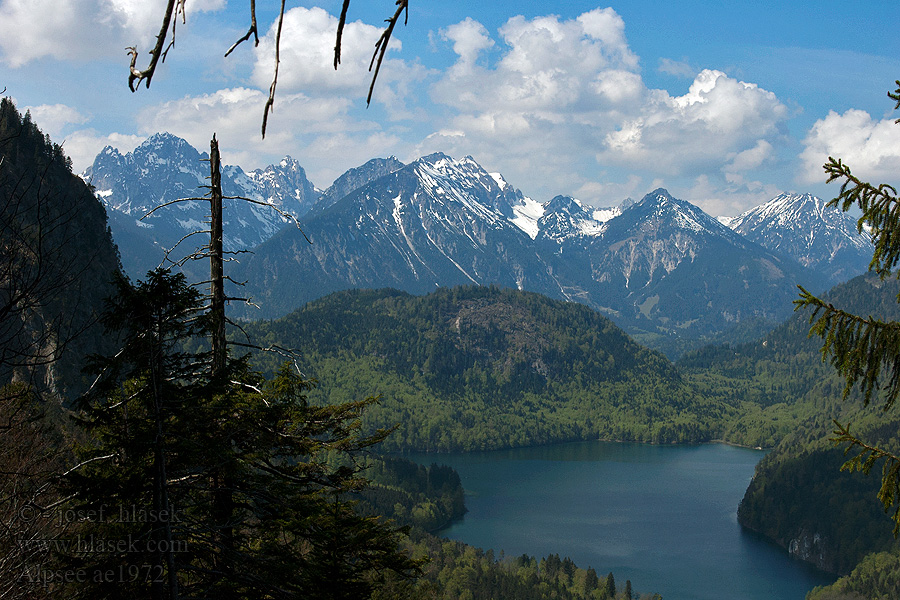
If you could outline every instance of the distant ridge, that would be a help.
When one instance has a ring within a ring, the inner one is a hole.
[[[322,193],[307,180],[302,167],[289,157],[264,169],[246,173],[234,165],[223,170],[227,194],[263,199],[301,218],[303,233],[291,229],[272,211],[236,203],[226,208],[226,230],[231,250],[255,248],[255,255],[234,266],[234,278],[250,282],[247,290],[262,310],[237,309],[243,317],[278,316],[327,293],[343,289],[388,286],[419,294],[458,284],[499,285],[538,292],[554,298],[584,303],[608,315],[640,340],[675,356],[682,348],[715,338],[731,330],[752,332],[789,314],[797,283],[818,290],[865,269],[865,241],[838,211],[823,211],[821,201],[808,195],[783,195],[736,218],[717,220],[660,188],[636,201],[628,199],[620,207],[593,208],[565,195],[542,203],[526,196],[497,173],[489,173],[471,157],[456,159],[436,152],[405,165],[394,157],[373,159],[343,174]],[[159,133],[127,155],[106,147],[86,174],[110,212],[110,220],[128,272],[140,277],[151,261],[191,230],[203,229],[204,206],[177,205],[139,223],[135,220],[160,202],[203,193],[206,175],[203,155],[175,136]]]

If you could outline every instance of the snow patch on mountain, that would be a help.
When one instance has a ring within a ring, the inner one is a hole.
[[[539,226],[538,222],[544,213],[544,206],[540,203],[528,197],[524,197],[521,202],[512,206],[514,216],[510,221],[517,227],[527,234],[531,239],[535,239],[539,232]]]
[[[857,230],[856,220],[835,207],[828,207],[825,201],[810,194],[783,193],[765,203],[723,222],[736,232],[774,252],[789,256],[795,260],[826,275],[834,283],[843,281],[866,270],[873,248],[870,236]]]

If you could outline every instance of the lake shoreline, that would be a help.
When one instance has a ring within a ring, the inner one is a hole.
[[[467,514],[434,535],[511,555],[544,556],[553,553],[568,557],[583,568],[590,567],[631,580],[640,590],[652,590],[674,600],[802,600],[814,586],[832,583],[835,578],[789,556],[784,549],[743,529],[736,521],[736,509],[763,451],[719,440],[695,444],[652,444],[621,440],[594,440],[534,446],[507,450],[456,453],[412,453],[407,457],[418,462],[442,461],[458,471],[466,492]]]

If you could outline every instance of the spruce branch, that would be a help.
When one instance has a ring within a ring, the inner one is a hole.
[[[877,495],[886,513],[897,503],[891,518],[894,522],[893,535],[896,537],[900,536],[900,457],[879,447],[870,445],[864,442],[851,433],[849,423],[846,427],[835,420],[835,437],[830,439],[837,445],[848,444],[844,451],[845,456],[855,449],[859,451],[842,465],[841,470],[851,472],[857,471],[868,475],[876,464],[883,460],[882,471],[882,484]]]
[[[843,396],[847,397],[855,384],[859,382],[866,405],[879,390],[885,391],[884,410],[888,410],[900,396],[900,322],[893,321],[887,322],[876,319],[870,316],[865,318],[837,308],[812,294],[799,285],[800,297],[794,301],[796,311],[808,307],[814,308],[809,320],[811,325],[809,336],[817,335],[824,340],[821,350],[823,361],[830,361],[833,366],[846,381]]]
[[[895,85],[897,85],[897,89],[893,92],[887,92],[888,97],[895,101],[894,111],[900,108],[900,80],[895,80]],[[900,123],[900,119],[896,119],[894,123]]]
[[[868,232],[875,246],[869,269],[876,272],[883,278],[889,276],[900,260],[900,200],[895,187],[888,184],[873,185],[860,179],[852,174],[850,168],[839,159],[830,157],[824,167],[828,178],[827,183],[843,179],[838,197],[829,201],[828,206],[838,206],[845,212],[855,205],[863,212],[857,223],[858,232],[864,232],[866,224],[870,228]]]

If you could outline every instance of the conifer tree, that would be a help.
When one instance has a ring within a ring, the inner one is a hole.
[[[874,398],[880,397],[885,412],[892,408],[900,395],[900,322],[879,320],[871,316],[853,314],[817,297],[801,287],[799,299],[795,301],[796,309],[812,308],[810,335],[818,335],[823,339],[822,354],[845,380],[844,398],[858,385],[866,405]],[[900,199],[894,186],[884,183],[876,185],[865,182],[853,175],[849,166],[830,156],[824,167],[829,182],[842,181],[839,195],[829,202],[829,206],[837,206],[846,211],[855,206],[862,212],[858,220],[858,231],[868,231],[874,243],[874,253],[868,269],[883,278],[900,277],[896,269],[900,256]],[[858,451],[842,466],[844,470],[868,473],[879,463],[882,468],[882,478],[878,498],[887,512],[893,508],[894,536],[900,535],[900,456],[898,452],[870,444],[851,433],[849,426],[836,422],[835,441],[846,445],[847,452]],[[895,102],[895,110],[900,107],[900,79],[896,91],[887,95]]]
[[[616,586],[614,577],[611,571],[606,578],[604,588],[603,586],[601,597],[605,598],[614,599],[616,596]]]
[[[632,584],[630,580],[626,580],[625,588],[623,594],[623,600],[633,600]]]
[[[594,590],[598,588],[599,584],[599,579],[596,571],[592,568],[588,568],[585,575],[583,591],[585,597],[591,597]]]
[[[112,332],[122,335],[124,348],[116,356],[96,362],[102,376],[82,404],[82,419],[94,442],[81,450],[82,464],[68,476],[74,510],[96,517],[83,522],[80,546],[69,551],[70,565],[88,577],[74,592],[93,598],[145,597],[165,599],[184,597],[249,598],[366,598],[386,571],[409,577],[419,566],[398,549],[399,530],[379,519],[359,516],[346,496],[365,485],[353,457],[384,438],[386,431],[361,436],[359,418],[373,398],[331,406],[310,406],[304,394],[312,385],[287,367],[270,379],[250,370],[245,359],[228,357],[224,369],[212,376],[208,353],[183,351],[210,327],[199,295],[179,276],[160,269],[135,286],[123,278],[118,281],[119,293],[110,303],[105,322]],[[111,573],[112,579],[94,576]]]

